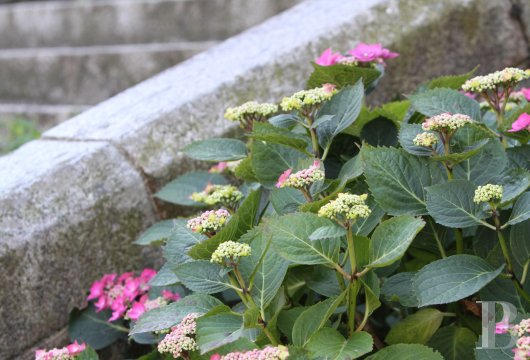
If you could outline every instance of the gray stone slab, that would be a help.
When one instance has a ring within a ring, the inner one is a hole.
[[[236,34],[249,27],[255,25],[300,1],[299,0],[122,0],[90,0],[86,1],[52,1],[16,4],[0,6],[0,48],[15,48],[38,47],[105,45],[160,42],[220,40]]]
[[[141,250],[132,243],[137,234],[155,219],[150,198],[138,173],[112,145],[102,142],[85,142],[33,141],[11,154],[0,159],[0,278],[0,359],[17,358],[16,354],[63,327],[67,321],[69,311],[83,304],[89,284],[106,272],[132,270],[142,266]]]
[[[142,83],[45,133],[47,137],[108,140],[119,143],[148,175],[162,184],[185,167],[178,150],[195,139],[219,136],[230,128],[231,124],[222,118],[226,107],[236,105],[248,100],[277,100],[303,87],[311,69],[309,62],[328,46],[343,50],[349,49],[359,41],[380,42],[403,54],[398,58],[391,61],[386,76],[373,101],[388,100],[396,94],[410,92],[421,81],[440,74],[466,72],[480,63],[482,72],[498,69],[527,57],[526,45],[519,26],[510,16],[510,2],[506,0],[364,0],[354,1],[332,0],[313,0],[302,3],[258,26]]]
[[[110,97],[115,94],[212,46],[215,42],[181,42],[168,44],[145,44],[72,48],[9,49],[0,51],[0,102],[32,102],[44,104],[69,104],[78,105],[95,104]]]

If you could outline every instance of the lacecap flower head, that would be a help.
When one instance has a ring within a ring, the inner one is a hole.
[[[83,343],[79,344],[76,340],[75,342],[63,348],[56,348],[49,350],[45,350],[41,349],[36,351],[35,356],[35,360],[72,360],[86,349],[86,345]]]
[[[443,113],[438,115],[431,117],[425,120],[422,125],[422,129],[426,131],[454,131],[474,121],[468,116],[463,114],[457,114]]]
[[[221,243],[211,256],[211,262],[221,264],[226,264],[235,263],[239,262],[240,258],[248,256],[251,254],[251,248],[248,244],[231,241],[228,241]]]
[[[486,92],[489,90],[495,90],[501,87],[504,88],[512,87],[521,81],[529,78],[530,74],[526,71],[516,68],[507,68],[484,76],[478,76],[466,81],[462,86],[463,91],[470,91],[479,93]]]
[[[229,185],[214,185],[208,184],[206,188],[201,192],[196,192],[191,194],[190,198],[195,201],[204,203],[210,205],[224,204],[229,205],[236,205],[243,198],[243,194],[235,186]]]
[[[324,172],[320,168],[320,164],[319,160],[315,160],[309,168],[301,170],[293,174],[291,169],[286,170],[279,178],[276,186],[277,188],[288,187],[298,188],[299,189],[304,188],[308,188],[312,184],[317,181],[324,179]]]
[[[261,122],[266,121],[268,117],[272,115],[278,111],[278,106],[274,104],[268,103],[259,103],[255,101],[250,101],[236,107],[232,107],[227,109],[224,115],[225,118],[232,121],[236,121],[240,122],[242,127],[250,130],[253,122]]]
[[[432,133],[428,132],[423,132],[416,135],[416,136],[413,140],[414,145],[419,146],[427,147],[431,147],[437,144],[439,140],[438,136]]]
[[[336,199],[321,207],[318,213],[319,216],[328,218],[339,221],[348,220],[355,220],[359,218],[366,218],[370,215],[371,211],[365,203],[368,194],[357,195],[348,193],[339,193]]]
[[[212,234],[220,230],[227,221],[230,216],[230,214],[227,210],[223,209],[219,209],[217,210],[212,210],[206,211],[201,214],[197,217],[190,219],[187,223],[187,227],[194,232],[205,234]]]
[[[285,111],[300,110],[304,108],[311,108],[317,106],[330,99],[337,91],[334,85],[329,84],[325,84],[321,87],[308,90],[303,90],[296,93],[289,97],[284,97],[280,103],[280,107]]]
[[[347,52],[351,55],[359,62],[371,62],[384,63],[384,59],[391,59],[400,55],[383,47],[380,43],[368,44],[360,42],[354,49]]]
[[[282,345],[276,347],[268,346],[263,349],[255,349],[250,351],[244,352],[233,352],[220,357],[218,354],[212,355],[211,360],[284,360],[288,358],[289,354],[288,348]]]
[[[196,329],[196,321],[200,314],[196,313],[190,313],[176,326],[171,329],[171,330],[158,345],[158,351],[161,353],[169,353],[175,358],[179,358],[183,353],[187,353],[198,350],[198,347],[195,339]]]
[[[502,199],[503,189],[502,185],[487,184],[483,186],[478,186],[474,193],[474,197],[473,201],[478,204],[478,203],[485,202],[498,201]]]

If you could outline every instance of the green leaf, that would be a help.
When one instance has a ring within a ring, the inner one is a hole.
[[[206,313],[217,306],[222,305],[221,301],[211,296],[202,294],[193,294],[185,297],[178,301],[162,307],[151,310],[143,314],[135,324],[130,334],[134,334],[157,331],[171,328],[181,322],[184,317],[190,313]]]
[[[165,257],[167,261],[175,265],[190,261],[193,259],[187,254],[194,246],[208,239],[206,236],[199,233],[196,233],[187,228],[186,223],[188,221],[179,219],[174,222],[174,226],[171,234],[166,244],[163,248],[164,257]]]
[[[320,264],[327,264],[332,265],[337,263],[340,249],[340,238],[310,241],[309,237],[317,228],[334,225],[332,221],[310,213],[293,213],[278,218],[274,218],[267,220],[266,225],[267,232],[272,236],[272,243],[278,254],[288,260],[298,264],[305,264],[309,265]]]
[[[384,348],[379,351],[373,355],[369,356],[366,360],[444,360],[441,354],[428,347],[424,345],[416,344],[396,344]]]
[[[418,218],[411,216],[401,216],[392,218],[381,223],[375,230],[371,238],[370,255],[370,263],[366,266],[371,267],[382,267],[390,265],[401,258],[404,254],[409,246],[417,235],[425,225],[424,221]]]
[[[283,334],[289,339],[289,342],[292,342],[292,331],[294,324],[296,320],[308,307],[295,307],[290,309],[281,311],[278,320],[278,327]]]
[[[379,299],[380,292],[379,285],[379,280],[376,274],[372,272],[368,273],[364,280],[361,280],[361,282],[364,286],[365,298],[365,314],[367,311],[368,317],[377,309],[382,305]]]
[[[366,218],[361,218],[356,221],[352,226],[352,230],[353,234],[361,236],[368,236],[372,231],[380,222],[385,213],[379,205],[375,201],[370,195],[366,203],[370,207],[371,211],[370,215]]]
[[[326,267],[321,265],[311,266],[307,266],[302,273],[304,278],[306,282],[307,287],[317,293],[327,297],[332,297],[340,295],[341,291],[337,278],[335,270]]]
[[[526,192],[519,197],[516,202],[513,208],[508,224],[513,225],[521,222],[526,220],[530,218],[530,193]]]
[[[174,220],[166,220],[157,223],[153,225],[143,232],[140,236],[135,242],[135,244],[142,245],[150,245],[154,243],[166,241],[170,235],[174,225]]]
[[[280,175],[288,169],[293,169],[301,159],[307,159],[308,156],[298,151],[283,145],[269,143],[261,141],[254,141],[252,145],[252,165],[255,174],[261,184],[268,188],[273,188],[277,182]]]
[[[496,179],[495,183],[503,186],[503,193],[501,202],[504,204],[510,202],[516,198],[525,191],[527,190],[530,185],[530,174],[527,169],[521,168],[512,168],[502,174]]]
[[[363,174],[363,169],[361,159],[362,158],[358,155],[352,158],[345,163],[342,167],[339,173],[338,178],[340,181],[338,188],[342,188],[348,183],[354,180]]]
[[[528,235],[530,232],[530,220],[526,220],[528,221],[521,222],[511,227],[510,232],[510,253],[513,257],[521,269],[530,258],[530,241],[528,241]]]
[[[180,281],[173,271],[175,265],[169,262],[166,262],[153,278],[149,281],[149,285],[157,287],[168,286],[176,284]]]
[[[478,337],[470,330],[464,327],[450,326],[445,327],[441,328],[433,335],[428,344],[430,346],[441,353],[444,356],[445,360],[451,360],[474,359],[474,351]]]
[[[294,212],[298,211],[299,207],[306,202],[306,201],[303,195],[299,190],[293,188],[287,187],[282,188],[274,188],[271,192],[271,203],[274,209],[278,215],[283,215]]]
[[[273,125],[277,127],[284,128],[288,128],[295,125],[299,123],[303,124],[303,120],[301,119],[297,116],[293,114],[281,114],[272,117],[268,119],[268,122]]]
[[[485,286],[500,274],[504,266],[495,269],[484,260],[476,256],[468,255],[454,255],[431,263],[422,268],[416,275],[413,280],[414,291],[418,299],[420,307],[437,304],[444,304],[457,301],[467,297],[475,293]]]
[[[456,90],[460,90],[461,86],[475,73],[479,66],[477,66],[467,73],[460,75],[451,75],[441,76],[433,79],[427,83],[428,89],[441,88],[448,88]]]
[[[373,340],[370,334],[363,332],[355,332],[347,341],[337,330],[330,328],[321,328],[311,339],[307,346],[307,347],[313,356],[325,359],[342,360],[348,360],[355,359],[371,351],[373,347]]]
[[[418,301],[414,293],[413,286],[413,279],[416,273],[410,272],[402,272],[396,274],[385,280],[381,289],[381,293],[387,301],[394,301],[398,302],[402,305],[408,307],[418,307]]]
[[[442,88],[437,88],[409,96],[412,104],[412,106],[419,112],[430,117],[444,113],[461,114],[468,115],[473,119],[478,121],[481,119],[480,112],[480,107],[478,102],[455,90]]]
[[[197,343],[202,354],[206,353],[222,346],[233,342],[241,338],[247,338],[252,341],[255,340],[259,332],[259,329],[245,329],[242,316],[236,313],[230,312],[223,312],[221,313],[207,314],[201,317],[197,321]]]
[[[364,93],[364,87],[359,80],[355,85],[346,87],[338,93],[332,97],[332,99],[323,105],[319,112],[319,116],[326,115],[334,115],[331,119],[321,124],[317,127],[317,132],[319,144],[324,148],[329,147],[334,137],[339,134],[353,123],[358,117],[361,110]]]
[[[89,304],[87,308],[82,310],[74,309],[70,315],[68,330],[69,337],[73,341],[83,342],[97,350],[104,348],[125,336],[125,333],[112,326],[123,326],[123,320],[108,322],[108,320],[111,316],[110,310],[106,310],[101,312],[96,312],[93,305]]]
[[[244,159],[240,161],[240,162],[234,170],[234,174],[237,178],[242,180],[248,183],[259,182],[252,166],[252,161],[251,157],[248,157]]]
[[[255,223],[259,209],[262,192],[261,188],[250,193],[242,203],[238,209],[221,231],[212,237],[195,245],[188,253],[193,259],[210,259],[213,253],[221,243],[231,240],[235,241],[253,227]]]
[[[306,346],[310,339],[317,331],[323,327],[329,318],[341,303],[346,295],[346,291],[337,297],[328,299],[314,305],[303,311],[295,321],[292,332],[293,343],[297,346]]]
[[[86,349],[75,357],[76,359],[77,360],[99,360],[99,357],[97,353],[93,348],[89,347],[86,348]]]
[[[408,316],[403,320],[393,326],[390,330],[385,339],[385,343],[392,344],[404,343],[415,344],[426,344],[434,333],[437,331],[441,324],[443,319],[443,313],[436,309],[432,308],[427,308],[425,309],[421,309],[417,312]]]
[[[427,147],[415,145],[413,141],[418,134],[425,132],[422,128],[422,124],[402,124],[400,128],[399,137],[399,141],[404,150],[413,155],[429,157],[433,155],[432,149]],[[436,148],[437,153],[442,153],[443,149],[439,144]]]
[[[247,156],[245,143],[240,140],[234,139],[220,138],[218,139],[212,139],[196,141],[185,147],[182,151],[184,153],[188,156],[196,160],[213,161],[230,161],[239,160],[244,158]]]
[[[331,226],[327,226],[321,227],[316,230],[311,234],[310,234],[309,238],[311,241],[328,239],[337,238],[341,238],[345,236],[346,234],[346,230],[342,227],[338,225],[329,225]]]
[[[420,158],[407,153],[403,149],[387,148],[375,148],[364,145],[361,151],[361,156],[364,162],[366,180],[377,203],[387,212],[392,215],[422,215],[427,213],[426,209],[424,188],[438,182],[441,178],[441,171],[436,164],[426,159]]]
[[[378,70],[371,68],[361,67],[339,64],[331,66],[323,66],[313,63],[314,70],[309,79],[307,84],[308,88],[312,88],[321,87],[323,84],[328,83],[335,84],[340,88],[357,83],[361,78],[365,87],[369,87],[374,81],[378,79],[381,74]]]
[[[310,143],[310,138],[303,134],[296,133],[286,129],[274,126],[268,123],[262,123],[258,122],[254,123],[252,132],[249,136],[256,140],[279,144],[291,147],[305,153],[307,148]]]
[[[191,200],[191,193],[203,191],[208,184],[221,184],[219,185],[227,184],[227,180],[222,176],[218,174],[215,174],[202,171],[196,172],[189,172],[175,179],[163,187],[155,196],[160,199],[175,204],[189,206],[200,206],[204,205]]]
[[[397,145],[398,128],[394,122],[388,119],[380,117],[369,122],[362,128],[360,136],[363,142],[365,142],[373,146],[393,146]]]
[[[446,183],[427,187],[427,209],[436,222],[443,225],[454,228],[464,228],[481,224],[488,215],[481,204],[477,204],[473,200],[476,187],[473,183],[465,180],[454,180]]]
[[[195,260],[177,266],[174,271],[179,279],[186,287],[195,292],[206,294],[212,294],[233,288],[233,286],[229,284],[229,280],[226,273],[226,269],[215,263],[205,260]]]

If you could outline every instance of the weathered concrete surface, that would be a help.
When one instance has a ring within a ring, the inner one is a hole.
[[[83,304],[89,284],[104,272],[121,271],[139,268],[141,263],[140,249],[131,242],[139,232],[154,221],[155,215],[147,192],[141,177],[113,145],[103,142],[88,142],[80,143],[49,141],[34,141],[24,146],[13,154],[0,158],[0,285],[0,359],[6,359],[43,338],[62,328],[67,321],[69,311],[74,307]]]
[[[358,41],[381,42],[403,54],[391,62],[387,70],[387,77],[378,89],[378,99],[388,99],[398,93],[411,91],[419,82],[439,74],[465,72],[481,62],[483,72],[509,65],[527,57],[526,45],[518,24],[509,16],[510,4],[508,0],[443,0],[388,0],[341,1],[313,0],[299,5],[265,23],[227,41],[222,44],[119,95],[91,110],[47,132],[45,138],[92,139],[112,141],[120,144],[147,174],[162,183],[177,173],[182,160],[178,150],[195,139],[221,135],[231,124],[221,118],[225,108],[251,99],[276,100],[302,87],[310,71],[309,61],[331,44],[335,49],[347,50]]]
[[[212,46],[215,42],[194,42],[162,44],[146,44],[65,48],[13,49],[0,51],[0,102],[23,102],[47,104],[67,104],[80,105],[95,104],[108,98],[115,94]]]
[[[232,36],[251,26],[255,25],[300,1],[299,0],[122,0],[98,0],[94,1],[51,1],[0,6],[0,48],[75,46],[106,45],[161,42],[219,40]]]
[[[526,0],[511,0],[513,5],[512,17],[514,17],[519,22],[522,29],[523,29],[529,50],[530,52],[530,1]],[[529,61],[527,66],[530,66],[530,61]]]

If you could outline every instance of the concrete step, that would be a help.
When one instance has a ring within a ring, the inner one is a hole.
[[[202,42],[185,42],[79,47],[36,48],[32,49],[8,49],[0,50],[0,103],[22,103],[92,105],[108,98],[117,93],[214,45],[216,41],[206,41]]]
[[[73,1],[53,1],[0,5],[0,48],[48,47],[65,46],[82,46],[187,41],[221,40],[236,34],[249,27],[253,26],[301,1],[301,0],[124,0],[75,0]]]

